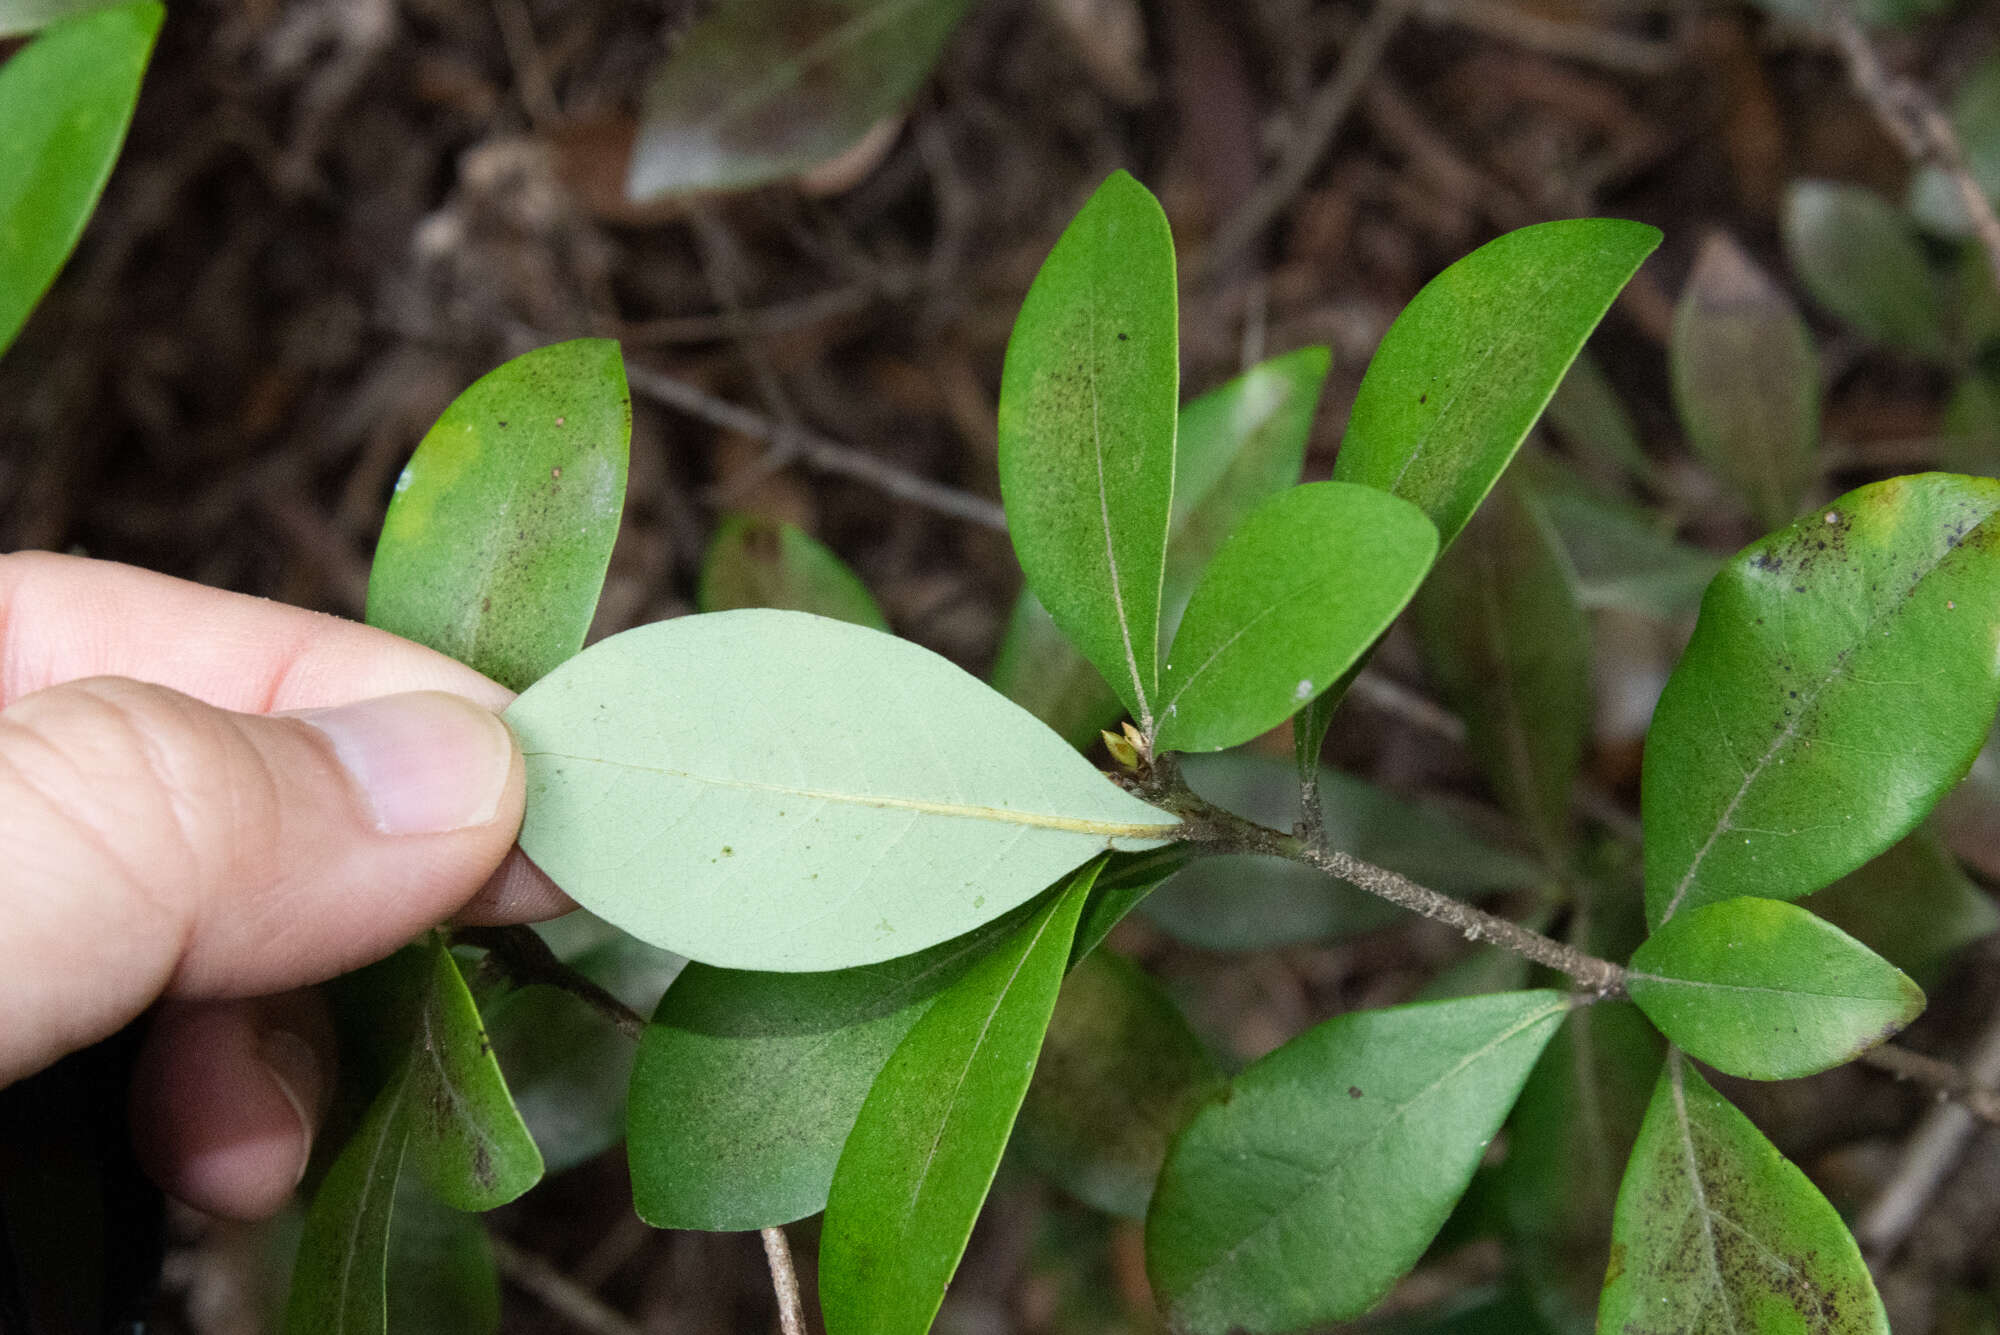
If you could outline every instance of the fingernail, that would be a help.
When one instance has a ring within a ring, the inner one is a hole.
[[[317,1119],[315,1115],[321,1078],[318,1059],[312,1047],[297,1034],[281,1029],[267,1031],[260,1035],[258,1044],[259,1058],[279,1090],[298,1117],[300,1128],[298,1161],[292,1186],[302,1179],[310,1160]]]
[[[376,829],[394,835],[438,834],[488,823],[496,816],[512,767],[513,743],[504,723],[495,715],[462,698],[438,692],[421,692],[381,698],[295,715],[327,736],[338,758],[368,800]]]

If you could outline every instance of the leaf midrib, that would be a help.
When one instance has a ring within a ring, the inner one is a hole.
[[[1570,1001],[1564,999],[1552,1002],[1519,1021],[1481,1047],[1466,1055],[1461,1061],[1392,1110],[1366,1138],[1344,1149],[1342,1156],[1317,1175],[1299,1173],[1305,1182],[1211,1263],[1200,1270],[1196,1279],[1186,1287],[1186,1295],[1193,1296],[1225,1269],[1249,1243],[1292,1214],[1300,1199],[1324,1190],[1329,1181],[1344,1176],[1360,1153],[1373,1147],[1413,1108],[1436,1090],[1525,1031],[1570,1007]]]
[[[946,803],[885,795],[845,793],[732,777],[726,778],[608,758],[576,755],[557,751],[537,750],[523,752],[527,757],[547,757],[587,764],[598,764],[712,786],[767,793],[791,798],[913,812],[922,815],[978,820],[1111,838],[1172,839],[1182,827],[1179,822],[1152,824],[1106,821],[962,803]]]
[[[1918,588],[1964,547],[1966,540],[1993,520],[1996,510],[1990,509],[1912,578],[1901,593],[1862,625],[1850,643],[1836,654],[1825,673],[1811,687],[1801,693],[1799,703],[1790,720],[1751,769],[1716,820],[1702,846],[1695,853],[1662,914],[1659,925],[1664,925],[1679,910],[1709,854],[1728,830],[1737,809],[1777,755],[1797,737],[1806,718],[1822,694],[1848,674],[1849,661],[1863,646],[1872,642],[1873,633],[1882,622],[1905,611]],[[1851,525],[1854,521],[1850,515],[1841,521]]]

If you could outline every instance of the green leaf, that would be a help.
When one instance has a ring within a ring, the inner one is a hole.
[[[438,938],[431,945],[430,977],[419,1010],[407,1087],[408,1161],[443,1202],[459,1210],[482,1211],[510,1202],[541,1179],[543,1160],[514,1105],[456,961]]]
[[[1532,486],[1542,511],[1556,531],[1574,579],[1576,599],[1585,610],[1624,609],[1662,620],[1674,620],[1695,610],[1706,587],[1722,565],[1720,558],[1680,542],[1662,528],[1658,517],[1636,506],[1603,498],[1564,476],[1561,464],[1530,452],[1520,458],[1515,467]]]
[[[1843,1064],[1901,1030],[1924,1009],[1924,994],[1910,979],[1852,937],[1800,907],[1777,900],[1745,896],[1688,909],[1660,927],[1631,957],[1628,979],[1629,996],[1670,1040],[1694,1057],[1730,1075],[1765,1080],[1798,1078]]]
[[[1551,868],[1568,864],[1570,837],[1569,803],[1591,716],[1589,632],[1565,555],[1536,495],[1519,481],[1505,479],[1468,525],[1414,603],[1415,621],[1432,679],[1445,703],[1467,722],[1469,749],[1508,810],[1524,823]]]
[[[865,967],[820,973],[755,973],[690,964],[668,990],[641,1041],[629,1091],[628,1146],[635,1209],[643,1219],[658,1228],[748,1230],[788,1223],[822,1210],[843,1144],[879,1071],[936,997],[1022,922],[1016,913],[920,953]]]
[[[1607,218],[1541,223],[1501,236],[1450,267],[1418,293],[1385,335],[1361,383],[1334,471],[1334,478],[1374,486],[1412,500],[1434,521],[1447,548],[1500,475],[1610,303],[1661,238],[1656,228]]]
[[[1264,361],[1227,383],[1188,402],[1180,409],[1176,437],[1174,489],[1163,594],[1163,638],[1169,640],[1201,575],[1224,542],[1261,503],[1299,483],[1313,422],[1331,361],[1330,349],[1312,346]]]
[[[1547,418],[1577,457],[1593,466],[1593,479],[1608,483],[1631,482],[1652,483],[1659,472],[1641,444],[1636,423],[1597,359],[1586,349],[1577,356],[1548,404]]]
[[[679,618],[631,630],[594,645],[521,696],[506,713],[527,754],[528,805],[520,845],[575,900],[645,941],[713,965],[791,972],[848,967],[912,953],[961,934],[1028,899],[1068,870],[1112,846],[1142,848],[1174,836],[1176,821],[1117,788],[1040,723],[928,649],[874,631],[794,611],[743,610]]]
[[[490,1241],[481,1220],[437,1202],[419,1179],[406,1175],[399,1182],[395,1197],[387,1267],[389,1335],[498,1335],[501,1316],[499,1279]]]
[[[1677,308],[1670,348],[1670,367],[1678,412],[1693,448],[1746,499],[1761,524],[1772,529],[1790,521],[1816,475],[1819,426],[1819,368],[1811,336],[1789,298],[1731,239],[1717,232],[1703,245]]]
[[[1643,760],[1642,807],[1648,921],[1656,926],[1684,909],[1742,894],[1793,899],[1850,872],[1906,835],[1971,766],[2000,702],[2000,481],[1927,473],[1865,486],[1734,556],[1708,590],[1696,629],[1655,710]]]
[[[1347,1014],[1320,1024],[1247,1068],[1175,1139],[1147,1219],[1147,1262],[1154,1289],[1176,1330],[1206,1335],[1240,1327],[1253,1332],[1281,1331],[1353,1317],[1369,1309],[1418,1260],[1463,1191],[1535,1062],[1571,1004],[1562,994],[1538,990]]]
[[[723,520],[704,558],[697,599],[700,612],[711,612],[754,607],[792,609],[850,622],[886,632],[890,626],[862,581],[828,548],[791,523],[755,515],[734,515]]]
[[[621,518],[632,415],[619,347],[610,340],[577,340],[532,351],[491,371],[458,396],[426,435],[397,482],[374,558],[367,601],[367,622],[444,652],[514,690],[522,690],[579,650],[593,616]]]
[[[1031,1077],[1057,998],[1079,914],[1098,867],[1081,871],[1002,945],[941,994],[899,1045],[870,1090],[840,1157],[829,1195],[820,1248],[821,1306],[829,1335],[928,1331],[990,1186]]]
[[[1092,662],[1149,736],[1155,724],[1162,587],[1174,487],[1178,381],[1177,300],[1174,253],[1167,222],[1154,196],[1122,170],[1108,178],[1062,234],[1025,298],[1007,348],[998,408],[999,474],[1012,539],[1027,580],[1054,620]]]
[[[634,200],[691,192],[744,189],[796,176],[852,147],[880,120],[895,113],[922,84],[969,5],[969,0],[722,0],[682,37],[648,90],[625,189]]]
[[[1175,441],[1175,485],[1162,590],[1162,637],[1170,639],[1198,577],[1223,540],[1260,501],[1297,483],[1330,356],[1326,349],[1309,347],[1269,360],[1181,407]],[[1060,631],[1030,589],[1023,589],[1009,618],[991,677],[994,687],[1047,723],[1079,750],[1095,746],[1100,731],[1116,724],[1126,710],[1102,676]]]
[[[1111,952],[1096,952],[1079,962],[1064,984],[1020,1116],[1014,1144],[1027,1162],[1076,1199],[1112,1214],[1142,1219],[1170,1140],[1187,1118],[1223,1084],[1219,1071],[1165,991],[1137,965]]]
[[[624,1138],[628,1089],[636,1045],[594,1008],[570,992],[550,986],[534,985],[509,992],[490,1007],[485,1016],[490,1039],[518,1110],[553,1175],[595,1157]],[[564,959],[579,971],[643,1012],[651,1011],[684,962],[619,932],[612,937]]]
[[[409,1085],[401,1073],[380,1091],[361,1123],[324,1176],[308,1211],[293,1273],[283,1328],[289,1335],[387,1335],[386,1275],[391,1217],[409,1129]]]
[[[1986,893],[1972,883],[1933,828],[1924,826],[1844,879],[1803,899],[1800,905],[1844,930],[1928,989],[1941,981],[1947,961],[1965,946],[2000,929],[2000,910]]]
[[[1749,1121],[1701,1079],[1678,1053],[1670,1053],[1620,1189],[1598,1326],[1599,1335],[1639,1335],[1643,1332],[1727,1329],[1760,1335],[1889,1335],[1888,1321],[1858,1248],[1836,1212],[1798,1169],[1782,1157]]]
[[[1212,951],[1257,950],[1343,938],[1400,920],[1401,912],[1377,897],[1287,859],[1253,854],[1207,854],[1193,859],[1144,903],[1142,914],[1178,940]],[[1483,844],[1443,811],[1411,802],[1347,774],[1323,767],[1319,773],[1329,843],[1450,895],[1541,887],[1548,877],[1534,862]],[[1289,828],[1298,818],[1298,792],[1291,765],[1247,751],[1186,758],[1183,773],[1196,792],[1226,808],[1274,828]]]
[[[1161,678],[1157,746],[1166,751],[1213,751],[1245,742],[1285,721],[1362,658],[1415,592],[1436,554],[1436,530],[1415,506],[1373,488],[1329,481],[1291,488],[1260,505],[1224,543],[1194,591]]]
[[[150,0],[63,19],[53,24],[0,67],[0,354],[10,345],[72,251],[108,179],[125,136],[164,11]],[[0,24],[0,36],[21,28]]]
[[[1625,1003],[1606,1002],[1573,1009],[1530,1074],[1508,1123],[1507,1154],[1498,1171],[1497,1192],[1518,1275],[1552,1329],[1591,1329],[1609,1253],[1611,1221],[1623,1169],[1637,1136],[1661,1066],[1664,1043],[1637,1008]]]
[[[1100,731],[1114,726],[1125,714],[1125,706],[1093,665],[1071,644],[1030,589],[1023,588],[1012,609],[991,675],[993,687],[1044,722],[1074,748],[1086,751],[1097,743]]]
[[[1907,217],[1869,189],[1830,181],[1800,180],[1788,186],[1782,231],[1790,263],[1814,299],[1871,339],[1918,358],[1948,364],[1953,357],[1942,320],[1941,293]]]
[[[1127,915],[1188,862],[1192,852],[1187,844],[1173,844],[1140,853],[1109,855],[1094,884],[1080,918],[1072,948],[1071,968],[1091,953]]]

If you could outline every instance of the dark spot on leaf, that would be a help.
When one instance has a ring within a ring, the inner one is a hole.
[[[1418,399],[1419,405],[1427,404],[1428,398],[1427,392],[1425,393],[1420,393]]]
[[[503,419],[498,421],[499,427],[504,428],[508,427],[509,423]]]
[[[1350,1098],[1358,1100],[1363,1097],[1363,1091],[1358,1087],[1350,1085],[1347,1092]]]
[[[1124,332],[1119,332],[1117,335],[1117,340],[1123,342],[1128,340],[1128,334]]]

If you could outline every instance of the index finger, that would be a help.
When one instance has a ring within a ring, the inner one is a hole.
[[[223,708],[254,713],[322,707],[407,691],[433,689],[461,695],[497,711],[510,703],[513,693],[443,654],[365,625],[255,597],[217,590],[122,564],[40,552],[0,555],[0,709],[32,691],[93,676],[123,676],[162,685]]]

